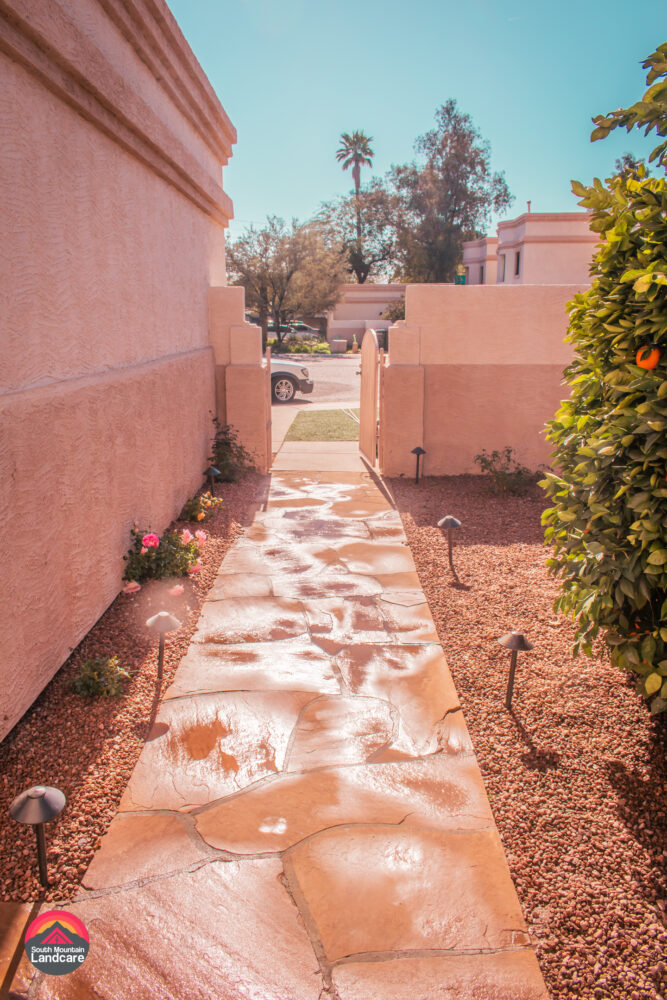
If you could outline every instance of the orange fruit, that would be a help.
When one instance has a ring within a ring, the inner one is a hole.
[[[651,370],[656,368],[659,362],[661,354],[660,350],[656,347],[648,346],[644,346],[637,351],[636,358],[637,365],[647,370]],[[650,353],[646,354],[647,350]]]

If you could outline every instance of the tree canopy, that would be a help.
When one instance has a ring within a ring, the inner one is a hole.
[[[376,276],[416,282],[444,282],[453,280],[462,256],[462,243],[487,231],[493,214],[503,212],[513,201],[503,174],[491,170],[489,143],[482,139],[470,116],[460,111],[452,99],[436,110],[434,127],[415,141],[416,159],[411,163],[392,167],[383,181],[375,177],[365,188],[360,185],[360,165],[372,163],[371,139],[359,131],[341,136],[341,146],[336,155],[346,169],[352,165],[355,182],[355,195],[324,203],[318,217],[318,224],[328,231],[330,246],[337,242],[345,256],[348,269],[359,283]]]
[[[363,165],[372,166],[372,160],[374,152],[370,145],[373,140],[362,131],[356,131],[352,133],[343,133],[340,138],[341,144],[336,154],[336,159],[342,163],[343,171],[352,166],[352,175],[357,195],[360,189],[360,170]]]
[[[278,342],[282,341],[282,329],[289,320],[304,315],[319,315],[334,305],[344,276],[343,262],[339,251],[326,246],[315,226],[301,225],[294,219],[290,225],[273,215],[260,230],[251,225],[234,241],[227,245],[228,272],[232,284],[241,285],[246,289],[246,306],[258,313],[263,334],[263,341],[266,345],[269,319],[273,320]]]
[[[555,548],[548,565],[562,584],[556,607],[576,620],[575,650],[591,654],[593,641],[602,629],[613,663],[638,675],[637,690],[650,699],[653,713],[667,710],[667,423],[667,186],[665,178],[649,177],[642,163],[620,163],[622,169],[603,184],[597,177],[591,187],[572,182],[581,206],[591,212],[591,228],[601,236],[592,267],[593,286],[571,302],[569,335],[576,357],[564,374],[572,392],[549,426],[548,439],[553,443],[556,469],[543,483],[554,505],[545,512],[546,538]],[[594,121],[593,141],[603,137],[616,126],[645,127],[667,136],[667,46],[663,45],[645,61],[650,87],[639,103]],[[653,151],[649,159],[665,167],[667,147],[663,141]]]
[[[436,127],[417,139],[415,145],[417,159],[409,164],[393,167],[389,176],[395,195],[397,268],[403,280],[419,282],[445,282],[453,280],[462,252],[462,241],[477,238],[489,228],[492,214],[504,211],[513,201],[503,174],[491,171],[489,143],[482,138],[469,115],[459,111],[455,100],[449,100],[436,111]]]
[[[341,198],[324,204],[315,220],[330,247],[338,247],[342,251],[348,272],[353,274],[358,283],[363,283],[370,277],[383,279],[392,263],[394,254],[395,234],[393,197],[380,179],[375,177],[367,187],[362,188],[358,196]]]

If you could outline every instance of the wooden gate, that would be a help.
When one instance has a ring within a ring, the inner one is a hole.
[[[361,453],[372,466],[376,465],[378,454],[379,385],[383,352],[379,350],[376,334],[374,330],[367,330],[363,338],[361,350],[361,379],[359,445]]]

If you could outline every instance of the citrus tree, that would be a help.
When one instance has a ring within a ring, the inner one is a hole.
[[[636,674],[638,691],[650,699],[653,714],[667,710],[667,193],[665,177],[649,176],[642,163],[622,171],[602,183],[597,177],[590,188],[573,181],[580,205],[591,212],[591,228],[601,236],[592,267],[593,286],[571,302],[568,338],[574,345],[575,359],[564,374],[572,394],[549,424],[548,439],[554,444],[555,471],[542,482],[554,505],[543,514],[547,539],[554,547],[549,569],[562,581],[556,609],[573,616],[577,625],[573,652],[591,655],[593,641],[601,630],[615,664]],[[648,90],[637,104],[594,119],[593,140],[606,137],[612,129],[641,127],[667,137],[667,43],[646,59]],[[667,142],[662,140],[649,158],[663,173],[667,165]]]

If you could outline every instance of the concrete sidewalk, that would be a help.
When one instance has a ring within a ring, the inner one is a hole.
[[[70,975],[33,981],[23,961],[14,988],[30,997],[213,1000],[547,1000],[451,677],[421,589],[399,516],[367,472],[274,472],[267,504],[245,536],[229,551],[202,611],[199,628],[168,692],[113,822],[86,875],[82,895],[68,907],[87,924],[92,946],[84,966]]]

